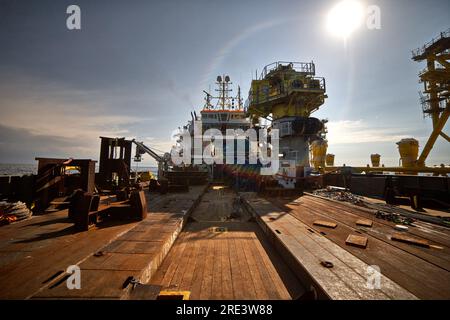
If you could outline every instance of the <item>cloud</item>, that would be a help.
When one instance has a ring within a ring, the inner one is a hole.
[[[131,108],[121,108],[116,106],[122,104],[127,107],[126,98],[121,93],[91,90],[78,90],[44,79],[40,81],[32,77],[20,75],[16,77],[14,82],[8,83],[0,83],[0,118],[1,134],[0,142],[2,149],[0,161],[17,162],[31,162],[35,156],[62,157],[81,157],[98,158],[99,136],[110,136],[117,137],[131,136],[130,128],[150,119],[132,113]]]
[[[35,157],[50,157],[67,158],[71,157],[84,158],[97,158],[98,154],[100,139],[91,139],[81,140],[58,136],[34,134],[25,129],[16,128],[5,126],[0,124],[0,147],[2,151],[0,154],[0,162],[5,163],[32,163]]]
[[[347,144],[354,144],[382,142],[390,142],[394,143],[399,141],[404,138],[410,138],[412,133],[410,128],[405,128],[391,127],[387,126],[381,127],[376,126],[372,123],[369,123],[362,120],[344,120],[340,121],[331,121],[327,124],[328,132],[327,137],[330,145]]]

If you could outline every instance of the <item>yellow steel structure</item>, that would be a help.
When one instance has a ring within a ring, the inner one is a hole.
[[[413,52],[413,61],[427,61],[427,67],[419,74],[420,80],[424,85],[423,95],[421,93],[421,102],[424,115],[432,117],[433,130],[417,161],[417,166],[421,167],[425,166],[425,161],[433,147],[439,135],[450,142],[450,137],[442,131],[450,115],[450,108],[449,104],[450,92],[449,88],[450,82],[450,29],[448,29],[422,47]]]
[[[378,154],[371,154],[370,159],[371,157],[371,161],[372,167],[380,167],[380,162],[381,156]]]
[[[326,157],[326,166],[332,167],[333,166],[334,166],[335,155],[333,154],[327,154]]]
[[[324,168],[325,166],[326,158],[326,154],[328,146],[327,141],[325,140],[316,140],[311,143],[310,147],[311,157],[311,164],[316,170],[320,168]]]
[[[271,121],[271,129],[279,130],[279,148],[283,167],[289,166],[293,176],[290,178],[295,178],[298,172],[303,172],[301,168],[310,167],[310,142],[323,138],[326,131],[325,125],[326,121],[311,117],[311,114],[322,106],[326,97],[325,78],[315,76],[315,64],[311,62],[276,62],[264,67],[260,77],[252,81],[249,95],[247,112],[255,126],[261,117]],[[325,152],[321,163],[325,164]]]
[[[417,163],[418,154],[419,150],[419,144],[417,140],[412,138],[408,138],[410,139],[403,139],[397,143],[400,155],[400,159],[402,167],[407,168],[415,167]]]
[[[409,174],[416,173],[429,173],[435,175],[443,175],[450,174],[450,167],[441,166],[437,167],[414,167],[410,168],[394,167],[381,167],[377,168],[373,167],[345,167],[347,166],[339,167],[328,167],[328,166],[324,168],[326,172],[335,172],[343,169],[348,168],[352,170],[352,172],[359,173],[366,172],[364,173],[375,172],[384,172],[405,173]]]
[[[285,117],[308,117],[322,105],[326,97],[325,90],[325,79],[320,77],[315,77],[315,67],[314,63],[292,62],[276,62],[265,67],[259,79],[252,81],[249,97],[249,107],[248,112],[253,118],[262,117],[268,117],[271,113],[274,120]]]

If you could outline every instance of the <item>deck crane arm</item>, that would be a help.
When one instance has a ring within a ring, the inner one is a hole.
[[[171,160],[166,157],[160,155],[142,143],[133,139],[132,142],[139,148],[148,154],[158,162],[158,179],[162,179],[164,176],[164,171],[168,171],[168,162]]]

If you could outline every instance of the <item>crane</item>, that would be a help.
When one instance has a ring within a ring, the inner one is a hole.
[[[170,154],[166,153],[162,156],[158,154],[150,148],[146,146],[143,142],[136,141],[134,138],[132,141],[137,146],[136,153],[136,157],[140,157],[140,155],[146,153],[148,154],[157,161],[158,165],[158,180],[161,180],[164,176],[164,172],[168,171],[168,168],[170,160]]]

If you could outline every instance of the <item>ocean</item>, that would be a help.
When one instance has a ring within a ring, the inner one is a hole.
[[[8,176],[13,175],[13,176],[17,175],[21,176],[22,175],[37,174],[37,164],[4,164],[0,163],[0,175],[6,175]],[[140,171],[138,172],[150,171],[156,175],[158,170],[157,167],[145,166],[132,166],[132,171]],[[96,172],[98,172],[98,166],[96,166]]]
[[[19,175],[19,176],[23,175],[36,174],[37,172],[37,163],[35,164],[4,164],[0,163],[0,175]]]

